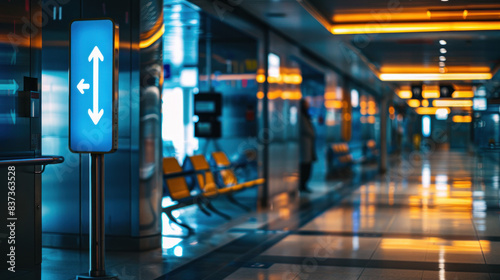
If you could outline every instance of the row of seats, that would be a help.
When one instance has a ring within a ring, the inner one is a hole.
[[[375,161],[378,156],[378,152],[376,142],[373,140],[369,140],[362,146],[362,154],[355,158],[348,143],[335,143],[331,145],[327,152],[327,166],[329,175],[338,174],[342,174],[349,175],[353,164],[371,161]]]
[[[375,140],[370,140],[368,141],[367,141],[365,147],[364,145],[364,149],[365,161],[369,162],[373,162],[376,161],[379,155],[379,150],[378,152],[377,146]]]
[[[211,165],[203,155],[195,155],[186,158],[182,168],[175,157],[167,157],[163,159],[163,168],[165,185],[169,196],[177,204],[164,208],[163,211],[171,221],[187,229],[189,235],[194,233],[193,228],[181,222],[172,215],[172,211],[191,205],[197,205],[202,212],[210,217],[210,211],[226,219],[230,219],[230,217],[216,209],[210,201],[217,197],[222,196],[226,197],[230,202],[250,212],[250,209],[237,201],[233,196],[234,193],[241,191],[245,189],[261,185],[265,182],[264,179],[260,179],[252,180],[240,183],[234,172],[234,167],[224,152],[212,152]]]
[[[349,144],[345,143],[336,143],[331,145],[327,153],[327,162],[329,174],[337,173],[340,174],[348,174],[345,172],[349,170],[354,162],[353,156],[350,152]]]

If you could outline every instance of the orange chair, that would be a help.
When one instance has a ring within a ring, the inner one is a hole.
[[[262,185],[266,180],[261,178],[259,179],[253,180],[242,183],[239,183],[236,175],[233,170],[233,165],[229,160],[224,152],[212,152],[212,159],[214,163],[218,170],[217,171],[221,178],[222,184],[225,186],[221,189],[227,188],[231,188],[235,187],[243,189],[250,188],[255,186]],[[231,195],[229,195],[228,198],[230,202],[242,208],[247,211],[251,211],[250,208],[242,204],[238,201]]]
[[[205,194],[214,195],[212,194],[220,195],[224,195],[228,197],[232,197],[231,194],[241,190],[245,187],[242,185],[234,185],[229,187],[219,188],[215,180],[211,169],[209,164],[206,159],[203,155],[195,155],[187,158],[194,171],[196,171],[196,181],[198,186],[204,195]],[[206,205],[208,209],[212,210],[215,213],[226,219],[230,219],[230,216],[221,212],[214,207],[212,203],[208,202]]]
[[[210,212],[205,209],[203,205],[206,204],[209,199],[217,195],[216,193],[204,193],[203,196],[195,196],[191,195],[185,176],[192,173],[183,172],[182,168],[174,157],[163,158],[163,170],[165,182],[170,196],[173,201],[177,202],[177,204],[167,207],[162,210],[171,221],[187,229],[190,235],[194,233],[194,229],[187,225],[181,222],[172,215],[172,211],[177,209],[196,204],[204,214],[211,216]]]
[[[219,170],[219,173],[225,186],[226,187],[237,186],[241,186],[244,188],[248,188],[256,186],[261,185],[265,182],[265,179],[261,178],[249,181],[239,184],[237,177],[232,169],[232,165],[228,158],[224,152],[218,151],[220,152],[213,152],[212,157],[214,161],[216,166]]]

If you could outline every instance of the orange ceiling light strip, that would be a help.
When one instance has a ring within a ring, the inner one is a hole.
[[[420,101],[417,99],[409,99],[411,100],[407,100],[407,103],[410,107],[415,108],[420,106]]]
[[[332,17],[334,23],[343,23],[364,22],[369,22],[374,21],[385,22],[389,20],[394,21],[411,21],[428,20],[428,16],[425,10],[418,12],[407,12],[393,13],[389,12],[365,13],[351,13],[337,14]]]
[[[325,100],[324,105],[325,103],[325,108],[330,109],[341,109],[343,105],[341,100]]]
[[[380,67],[380,72],[385,73],[432,73],[439,73],[440,67],[436,66],[426,66],[410,65],[406,66],[396,65],[385,65]],[[486,66],[446,66],[447,73],[467,73],[471,72],[476,73],[487,73],[491,72],[491,68]]]
[[[454,22],[414,22],[404,23],[392,22],[380,24],[381,23],[363,23],[341,24],[333,24],[331,27],[330,32],[335,35],[358,34],[369,34],[392,33],[405,33],[428,32],[439,32],[462,31],[475,31],[500,30],[500,21],[456,21]]]
[[[461,19],[461,18],[465,19],[468,15],[468,11],[466,10],[455,10],[451,11],[443,10],[428,10],[426,14],[428,17],[428,19],[440,19],[438,20],[454,18],[455,19]]]
[[[440,90],[439,86],[435,85],[423,85],[422,88],[422,97],[426,99],[433,98],[439,98],[440,96]]]
[[[488,80],[492,78],[492,73],[403,73],[379,73],[379,79],[383,81],[432,81],[465,80]]]
[[[438,107],[472,107],[473,103],[472,100],[456,100],[444,99],[442,100],[434,100],[433,102],[433,106]]]
[[[474,92],[470,90],[471,91],[455,91],[452,93],[452,97],[455,98],[473,98],[474,96]]]
[[[470,123],[472,121],[472,117],[470,116],[466,116],[456,115],[454,116],[453,116],[452,120],[454,121],[452,122],[459,123]]]
[[[412,93],[411,90],[399,90],[397,93],[400,98],[403,99],[410,99],[412,97]]]
[[[448,111],[448,114],[452,111],[448,108],[430,107],[419,107],[415,109],[416,113],[420,115],[435,115],[438,110],[440,109],[444,109]]]
[[[446,20],[479,19],[497,20],[500,15],[500,10],[496,9],[488,10],[463,9],[453,10],[426,10],[422,9],[406,12],[382,12],[384,11],[357,13],[345,13],[333,15],[332,20],[336,23],[374,22],[386,22],[390,21],[395,22],[401,21],[403,22],[428,21],[429,19]]]

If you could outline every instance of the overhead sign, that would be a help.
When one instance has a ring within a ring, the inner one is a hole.
[[[110,19],[73,20],[70,29],[70,50],[69,93],[70,97],[69,104],[69,143],[71,152],[86,153],[107,153],[114,152],[117,148],[117,90],[116,79],[117,65],[116,61],[118,49],[115,44],[118,33],[115,29],[114,22]]]

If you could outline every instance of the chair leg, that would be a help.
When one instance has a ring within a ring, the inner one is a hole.
[[[171,221],[180,226],[183,227],[188,230],[188,236],[189,236],[195,233],[194,229],[187,225],[182,223],[178,220],[172,215],[172,211],[176,209],[177,208],[165,208],[167,209],[163,209],[163,211]]]
[[[233,195],[227,195],[228,200],[233,204],[243,209],[248,212],[251,212],[251,208],[250,208],[247,206],[241,203],[235,199]]]
[[[198,207],[205,215],[209,216],[213,215],[206,209],[205,208],[203,202],[204,199],[197,199],[196,203]]]
[[[227,220],[230,220],[231,218],[230,216],[226,214],[221,212],[215,208],[213,204],[209,201],[207,201],[206,205],[208,209],[209,209],[216,214]]]

